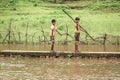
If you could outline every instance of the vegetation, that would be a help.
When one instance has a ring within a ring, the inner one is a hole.
[[[14,31],[16,27],[16,30],[25,33],[26,31],[26,27],[28,23],[28,33],[31,34],[35,34],[37,37],[38,35],[42,36],[41,29],[41,25],[44,29],[45,33],[45,35],[49,35],[49,32],[51,24],[51,19],[55,18],[57,21],[57,26],[60,31],[60,32],[65,33],[66,31],[66,26],[70,27],[69,28],[69,32],[73,37],[74,35],[74,24],[70,18],[63,13],[61,9],[65,9],[71,16],[75,17],[77,16],[81,18],[81,20],[80,25],[84,27],[91,35],[95,37],[99,36],[99,34],[105,34],[105,33],[118,36],[120,33],[120,1],[118,0],[0,0],[0,31],[6,31],[8,28],[11,21],[11,27],[12,27]],[[85,37],[85,33],[81,33],[81,37]],[[3,34],[1,33],[3,37],[3,35],[5,36],[6,34]],[[59,36],[57,36],[57,41],[59,38]],[[61,37],[64,39],[65,37],[66,36]],[[50,37],[48,36],[47,36],[48,38]],[[1,38],[1,35],[0,36]]]

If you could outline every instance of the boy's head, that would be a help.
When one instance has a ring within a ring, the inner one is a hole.
[[[77,23],[78,24],[80,20],[80,18],[78,17],[75,18],[75,23]]]
[[[51,21],[54,26],[56,22],[56,21],[57,20],[53,19]]]

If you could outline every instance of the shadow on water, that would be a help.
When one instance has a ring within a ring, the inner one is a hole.
[[[38,44],[34,45],[30,44],[26,45],[27,44],[0,44],[0,50],[31,50],[36,51],[34,50],[41,51],[49,51],[50,49],[50,44],[39,44],[41,45]],[[120,46],[116,45],[79,45],[79,50],[82,51],[86,51],[101,52],[120,52]],[[56,44],[55,46],[55,50],[58,51],[74,51],[74,44],[62,45],[64,44]]]

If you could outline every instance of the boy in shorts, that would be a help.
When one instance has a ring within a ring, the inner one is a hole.
[[[80,21],[79,17],[76,17],[75,20],[75,52],[79,52],[78,47],[79,43],[80,31],[79,21]]]
[[[54,19],[52,19],[51,22],[52,23],[50,31],[50,35],[51,47],[51,51],[55,51],[54,50],[55,36],[56,32],[58,32],[59,35],[63,35],[59,32],[58,31],[56,25],[56,20]]]

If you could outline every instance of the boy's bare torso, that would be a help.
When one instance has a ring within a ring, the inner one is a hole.
[[[51,25],[50,36],[55,36],[57,29],[56,25]]]

